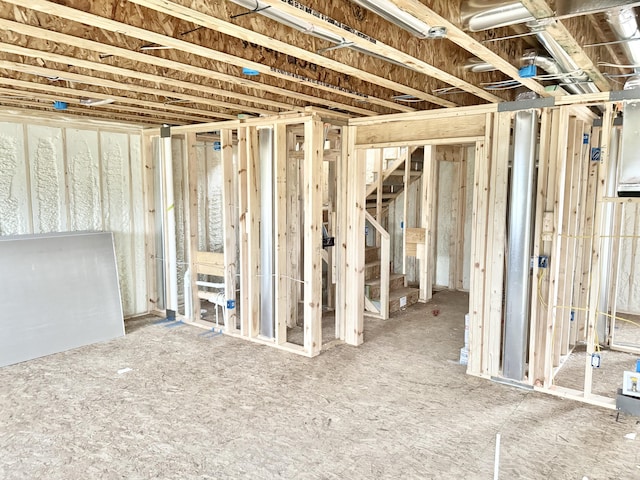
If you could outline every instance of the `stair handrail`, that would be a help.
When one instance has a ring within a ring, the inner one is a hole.
[[[402,153],[398,159],[397,159],[389,166],[384,171],[378,173],[383,175],[382,182],[386,181],[409,157],[411,148],[407,147],[402,149]],[[377,189],[378,183],[373,181],[367,188],[365,197],[367,197],[373,193]]]
[[[385,320],[389,318],[389,295],[390,273],[390,234],[375,219],[372,215],[365,211],[365,218],[377,231],[380,235],[381,241],[380,249],[381,254],[380,261],[380,318]]]

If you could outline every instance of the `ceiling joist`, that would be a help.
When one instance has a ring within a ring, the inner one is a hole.
[[[175,120],[179,120],[191,122],[210,122],[212,118],[217,115],[214,111],[209,112],[192,108],[149,101],[138,98],[132,98],[110,94],[106,94],[88,90],[82,90],[75,88],[69,88],[29,81],[0,77],[0,85],[4,85],[16,89],[17,93],[21,94],[25,92],[34,95],[44,92],[44,94],[53,94],[56,96],[55,100],[64,100],[66,98],[78,97],[74,103],[79,103],[81,99],[114,100],[115,105],[108,106],[124,110],[124,105],[133,105],[139,107],[144,107],[143,112],[150,112],[157,113],[159,117],[164,115]]]
[[[102,43],[52,31],[13,21],[0,19],[0,29],[31,37],[52,41],[60,44],[64,44],[105,55],[110,55],[140,63],[152,65],[163,68],[169,68],[173,70],[212,79],[235,84],[278,95],[282,98],[296,98],[311,103],[320,104],[319,98],[285,89],[231,76],[200,67],[153,56]],[[286,111],[290,110],[303,111],[305,107],[265,99],[263,95],[250,96],[228,89],[225,96],[232,96],[237,99],[260,104],[268,105]],[[329,107],[345,110],[361,115],[375,115],[376,111],[328,100],[323,100],[322,104]]]
[[[175,92],[162,90],[157,88],[134,85],[101,78],[95,76],[79,74],[66,71],[61,79],[88,85],[100,86],[112,89],[133,92],[145,93],[151,95],[163,95],[169,98],[175,98],[177,94]],[[60,70],[32,65],[4,60],[0,60],[0,68],[33,75],[39,75],[45,77],[54,78],[58,77]],[[180,93],[180,98],[184,100],[188,100],[195,103],[201,103],[207,105],[218,106],[219,102],[211,101],[207,99],[190,95],[184,93]],[[214,115],[226,119],[235,119],[237,115],[217,111]]]
[[[526,78],[521,78],[518,69],[513,64],[492,51],[481,43],[468,35],[461,29],[417,0],[388,0],[400,9],[422,21],[429,25],[444,26],[447,30],[447,38],[473,55],[493,66],[512,79],[518,81],[525,87],[542,96],[549,96],[553,94],[546,91],[543,85],[535,80]]]
[[[320,55],[238,26],[190,8],[165,0],[129,0],[133,3],[222,33],[239,39],[269,48],[305,61],[311,62],[323,67],[352,76],[361,80],[382,86],[399,93],[413,96],[437,105],[451,107],[457,104],[420,90],[399,83]]]
[[[73,57],[65,56],[39,50],[35,50],[0,42],[0,51],[17,55],[21,55],[43,60],[105,73],[125,78],[132,78],[165,86],[169,89],[177,87],[188,90],[198,90],[209,95],[230,97],[228,92],[203,85],[199,85],[178,80],[174,78],[158,76],[101,63],[84,60]],[[199,98],[201,103],[205,103],[211,106],[227,109],[258,114],[267,114],[277,113],[270,110],[216,100],[212,98],[196,97],[192,95],[186,95],[182,92],[171,90],[158,90],[158,94],[162,94],[172,98],[196,101],[195,98]],[[60,76],[64,77],[68,73],[61,69]]]
[[[557,42],[568,54],[579,68],[592,80],[596,87],[602,91],[611,91],[611,85],[565,26],[560,20],[553,20],[554,12],[545,0],[522,0],[523,5],[527,8],[536,19],[541,20],[552,19],[544,24],[544,28],[546,32],[554,38]]]
[[[105,31],[121,34],[153,44],[160,45],[176,49],[186,53],[252,70],[297,84],[302,85],[336,95],[345,96],[364,103],[376,104],[397,111],[416,111],[411,107],[399,104],[390,100],[377,98],[369,95],[350,92],[340,88],[327,85],[277,71],[266,65],[248,60],[217,50],[181,40],[167,35],[161,34],[62,5],[45,0],[30,0],[28,7],[31,10],[99,28]],[[3,0],[4,2],[23,7],[23,2],[19,0]],[[437,99],[446,106],[454,106],[453,102]]]
[[[280,0],[260,0],[265,4],[283,11],[294,17],[343,37],[345,41],[405,65],[408,67],[468,92],[490,102],[500,102],[502,99],[449,73],[435,67],[426,62],[405,53],[378,40],[374,44],[358,35],[315,16]],[[136,3],[147,4],[151,3],[156,4],[161,2],[166,3],[162,0],[131,0]]]

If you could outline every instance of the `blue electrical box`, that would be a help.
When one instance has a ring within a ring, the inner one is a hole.
[[[528,78],[535,77],[537,73],[537,69],[535,65],[531,64],[532,65],[526,65],[520,68],[519,71],[519,76],[522,78]]]

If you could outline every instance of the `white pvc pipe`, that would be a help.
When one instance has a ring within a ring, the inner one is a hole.
[[[192,320],[194,312],[193,307],[192,293],[191,278],[191,270],[187,269],[185,273],[183,282],[184,286],[184,302],[185,318]]]
[[[501,437],[500,433],[497,433],[496,436],[495,459],[494,457],[494,474],[493,478],[494,480],[498,480],[499,478],[499,471],[500,449],[500,443]]]
[[[225,288],[225,284],[223,283],[217,283],[202,281],[196,281],[196,285],[201,286],[213,288]]]
[[[178,296],[177,263],[175,210],[174,205],[173,172],[173,167],[171,141],[171,135],[161,138],[161,159],[162,165],[164,190],[163,203],[163,212],[165,220],[165,227],[166,231],[164,232],[165,244],[165,308],[174,312],[178,311]]]

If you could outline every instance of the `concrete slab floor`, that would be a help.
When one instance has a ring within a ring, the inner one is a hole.
[[[205,337],[201,329],[188,326],[170,328],[147,319],[128,322],[127,337],[0,369],[0,478],[5,479],[271,479],[493,479],[495,436],[501,433],[500,479],[640,479],[640,439],[625,439],[625,434],[640,433],[636,418],[624,416],[616,423],[615,412],[469,377],[457,362],[463,339],[463,316],[467,308],[467,295],[442,291],[428,304],[415,306],[385,321],[366,321],[366,343],[358,348],[340,345],[311,360],[227,336]]]

